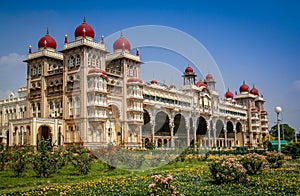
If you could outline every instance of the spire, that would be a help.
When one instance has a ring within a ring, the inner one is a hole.
[[[101,44],[104,44],[104,35],[102,35],[101,38]]]
[[[33,46],[29,45],[29,51],[30,55],[32,52],[32,47]]]
[[[49,35],[49,31],[47,26],[46,33],[46,35]]]
[[[84,16],[83,23],[84,25],[86,22],[86,16]]]
[[[120,37],[123,37],[123,32],[121,30]]]
[[[140,49],[136,48],[136,56],[139,56],[139,50]]]
[[[65,36],[64,43],[67,44],[68,42],[68,35],[66,33]]]

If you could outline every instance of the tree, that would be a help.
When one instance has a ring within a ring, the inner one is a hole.
[[[295,129],[291,127],[287,124],[280,124],[280,137],[282,141],[283,139],[289,141],[295,141]],[[278,128],[277,124],[273,126],[270,131],[270,135],[277,138],[278,136]]]

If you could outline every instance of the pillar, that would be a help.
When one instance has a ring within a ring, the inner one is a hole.
[[[169,125],[171,133],[171,148],[174,148],[174,137],[173,139],[174,131],[174,119],[172,119],[174,118],[170,119]]]
[[[224,146],[227,147],[227,130],[224,130],[224,136],[225,134],[224,142],[225,142]]]

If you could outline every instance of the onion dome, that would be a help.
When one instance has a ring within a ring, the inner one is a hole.
[[[228,88],[228,90],[225,94],[226,99],[233,99],[233,94]]]
[[[245,85],[245,80],[242,85],[241,85],[239,89],[240,91],[240,93],[247,92],[249,92],[249,87],[246,83]]]
[[[152,81],[151,79],[151,84],[157,84],[158,83],[154,78]]]
[[[104,75],[107,75],[107,72],[103,70],[99,69],[90,69],[88,72],[88,74],[91,74],[96,73],[96,74],[100,73]]]
[[[75,33],[75,38],[80,37],[89,37],[94,39],[95,33],[93,29],[90,25],[86,23],[86,17],[84,17],[83,23],[79,25],[76,29],[74,35]]]
[[[170,87],[172,89],[176,89],[176,86],[173,84],[171,84]]]
[[[193,73],[193,69],[192,66],[191,68],[189,64],[187,68],[186,66],[185,73]]]
[[[41,38],[40,39],[38,43],[38,47],[39,49],[46,48],[51,48],[55,50],[56,50],[57,45],[55,39],[49,35],[49,32],[47,27],[46,35]]]
[[[214,79],[212,74],[208,73],[206,76],[206,80],[209,81],[213,80]]]
[[[143,81],[137,78],[129,78],[127,81],[128,83],[135,82],[143,83]]]
[[[203,82],[202,82],[201,78],[196,84],[197,87],[202,87],[203,86],[207,88],[207,85]]]
[[[120,38],[119,38],[114,42],[113,47],[114,51],[119,50],[125,50],[130,51],[131,46],[128,40],[124,37],[122,33],[121,34]]]
[[[259,94],[259,93],[258,89],[253,86],[253,87],[250,91],[251,94],[258,96]]]

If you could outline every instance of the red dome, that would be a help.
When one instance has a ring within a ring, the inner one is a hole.
[[[203,87],[201,86],[207,87],[207,85],[206,84],[201,81],[203,80],[199,80],[196,84],[197,87]]]
[[[225,97],[228,99],[233,99],[233,93],[228,89],[229,90],[225,93]]]
[[[185,73],[192,73],[193,72],[193,68],[192,67],[191,68],[189,64],[188,66],[185,70]]]
[[[48,28],[47,31],[46,35],[41,38],[38,43],[38,48],[44,48],[44,47],[56,49],[57,45],[55,39],[49,35]]]
[[[206,76],[206,80],[213,80],[213,78],[212,74],[208,73]]]
[[[131,82],[136,82],[143,83],[143,81],[137,78],[131,78],[126,81],[128,82],[130,83]]]
[[[97,69],[92,69],[88,71],[88,74],[96,73],[100,73],[104,75],[107,75],[107,72],[103,70]]]
[[[151,84],[157,84],[158,83],[154,78],[151,82]]]
[[[258,96],[259,94],[259,93],[258,89],[253,86],[253,87],[250,91],[251,94]]]
[[[172,85],[171,83],[170,88],[176,89],[176,87],[173,83]]]
[[[244,81],[243,84],[240,86],[239,91],[240,89],[240,93],[245,92],[249,92],[249,86],[247,84],[246,85]]]
[[[117,50],[121,49],[122,50],[126,50],[130,51],[131,46],[128,40],[121,34],[120,38],[119,38],[114,42],[113,47],[114,51]]]
[[[84,36],[94,38],[95,34],[93,29],[90,25],[86,23],[86,19],[84,16],[84,20],[83,23],[79,25],[76,29],[74,35],[75,33],[75,38],[82,36]]]

